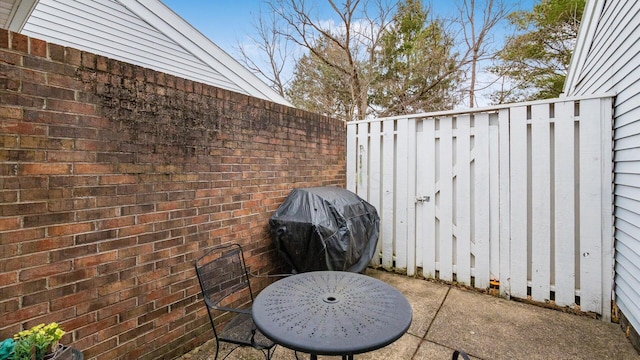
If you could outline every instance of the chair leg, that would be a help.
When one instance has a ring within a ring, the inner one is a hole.
[[[459,356],[463,356],[461,357],[465,360],[470,360],[469,356],[463,351],[455,350],[452,357],[452,360],[457,360]]]
[[[263,349],[262,351],[265,356],[267,360],[270,360],[271,358],[274,354],[277,347],[277,345],[274,346],[274,347],[270,349],[266,349],[266,353]]]

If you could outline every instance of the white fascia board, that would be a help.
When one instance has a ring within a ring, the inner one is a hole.
[[[17,0],[13,7],[8,19],[7,23],[7,27],[10,31],[20,33],[23,28],[38,2],[38,0]]]
[[[163,33],[202,61],[213,67],[221,74],[237,84],[251,95],[288,106],[292,106],[285,98],[281,96],[215,44],[173,11],[158,0],[118,0],[120,3],[159,31]]]
[[[574,95],[575,88],[581,77],[582,70],[587,59],[599,22],[605,4],[605,0],[587,0],[583,14],[575,47],[571,60],[568,72],[563,89],[564,96],[570,96]]]

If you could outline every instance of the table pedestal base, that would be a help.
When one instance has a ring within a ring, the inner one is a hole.
[[[350,354],[352,355],[342,355],[342,359],[345,360],[352,360],[354,359],[354,355]],[[317,360],[317,355],[315,354],[310,354],[310,359],[313,360]]]

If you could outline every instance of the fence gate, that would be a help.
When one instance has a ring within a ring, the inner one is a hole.
[[[399,272],[457,282],[479,288],[488,288],[492,279],[499,283],[501,295],[544,301],[552,301],[561,306],[580,306],[580,310],[597,312],[607,319],[610,313],[612,276],[612,237],[611,96],[586,98],[567,98],[456,112],[441,112],[355,122],[347,124],[347,187],[375,206],[381,216],[381,235],[372,264]]]

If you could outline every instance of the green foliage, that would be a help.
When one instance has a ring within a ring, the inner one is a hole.
[[[343,30],[331,33],[321,33],[311,42],[304,43],[310,52],[298,60],[295,66],[294,76],[285,94],[293,105],[310,111],[348,120],[361,119],[372,113],[383,116],[449,109],[456,103],[456,90],[460,80],[460,65],[453,50],[454,40],[447,32],[443,21],[429,19],[429,13],[420,0],[405,0],[397,5],[395,15],[386,22],[379,19],[368,18],[368,31],[355,25],[351,32]],[[344,23],[352,24],[352,19]]]
[[[397,12],[392,21],[392,26],[381,37],[381,48],[376,57],[375,66],[376,75],[370,102],[379,110],[379,114],[384,116],[450,109],[456,101],[452,95],[459,81],[458,67],[453,50],[453,38],[445,31],[443,23],[438,20],[428,21],[429,13],[420,0],[406,0],[398,5]]]
[[[505,47],[498,55],[498,64],[491,71],[508,77],[515,85],[515,89],[510,89],[508,98],[504,93],[495,95],[494,99],[525,100],[531,100],[557,97],[562,91],[574,48],[580,23],[585,5],[585,0],[543,0],[530,11],[518,11],[509,15],[509,20],[518,30],[519,34],[508,38]]]
[[[319,57],[313,54],[309,54],[301,57],[295,66],[293,79],[285,94],[293,105],[319,114],[345,119],[352,119],[354,108],[350,94],[350,87],[349,78],[335,67],[327,64]],[[336,48],[335,43],[321,37],[315,44],[315,51],[322,54],[338,63],[345,63],[344,52]]]
[[[46,325],[40,324],[31,328],[31,329],[22,331],[14,335],[14,351],[13,360],[27,360],[31,359],[31,349],[35,347],[36,360],[40,360],[44,358],[45,355],[57,346],[58,342],[65,333],[59,326],[56,322]]]

